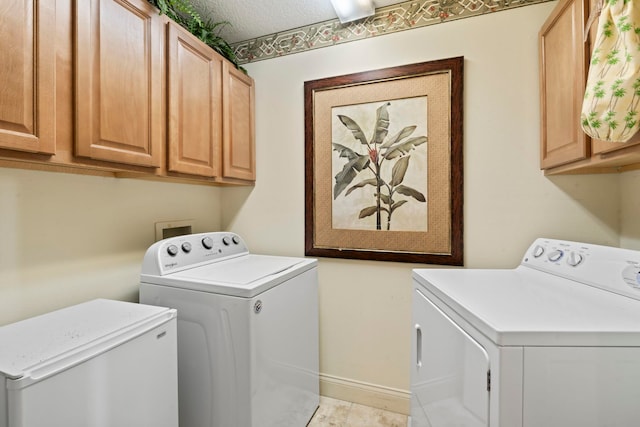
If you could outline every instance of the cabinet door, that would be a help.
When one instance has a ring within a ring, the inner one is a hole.
[[[168,123],[169,171],[212,177],[219,175],[219,171],[222,130],[222,67],[223,59],[210,48],[176,24],[170,23],[168,27]]]
[[[163,141],[163,46],[164,42],[162,20],[157,11],[145,0],[77,0],[75,4],[76,18],[76,73],[75,77],[76,91],[76,156],[127,164],[160,167],[160,151]]]
[[[246,180],[255,180],[255,153],[254,82],[251,78],[235,68],[225,61],[223,67],[223,113],[224,131],[222,155],[223,159],[223,177],[234,178]]]
[[[589,155],[588,138],[581,129],[580,118],[586,78],[587,45],[583,40],[583,31],[589,0],[561,0],[540,30],[540,79],[541,101],[541,168],[545,169],[585,158]]]
[[[591,142],[592,150],[592,154],[608,154],[628,147],[640,145],[640,132],[637,132],[631,139],[625,143],[615,142],[610,142],[592,139]]]
[[[54,1],[20,0],[1,0],[0,5],[0,94],[0,147],[23,151],[50,154],[55,154],[55,38],[56,34],[55,23],[56,10]]]

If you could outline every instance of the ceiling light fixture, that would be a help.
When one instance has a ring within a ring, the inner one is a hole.
[[[349,22],[367,17],[373,15],[375,12],[375,8],[372,0],[330,0],[341,23]]]

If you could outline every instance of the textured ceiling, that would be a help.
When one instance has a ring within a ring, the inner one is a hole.
[[[234,43],[291,29],[337,18],[330,0],[194,0],[197,9],[202,13],[205,18],[209,18],[214,22],[226,21],[230,23],[219,33],[227,42]],[[374,6],[378,8],[401,2],[403,0],[374,0]]]

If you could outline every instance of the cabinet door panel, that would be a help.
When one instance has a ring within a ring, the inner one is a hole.
[[[588,138],[581,129],[580,116],[586,78],[586,46],[583,40],[583,24],[586,20],[585,15],[588,9],[587,0],[562,0],[540,30],[541,134],[541,165],[543,169],[586,158],[588,154]]]
[[[610,142],[592,139],[592,154],[600,154],[609,153],[625,148],[632,146],[640,145],[640,132],[635,134],[630,140],[625,143],[614,142]]]
[[[157,11],[144,0],[77,0],[76,8],[76,155],[114,162],[146,166],[160,166],[160,150],[163,136],[162,103],[163,77],[162,66],[163,26]]]
[[[219,176],[219,171],[222,130],[222,58],[212,50],[176,24],[170,23],[168,32],[169,60],[168,83],[168,117],[169,171],[178,172],[210,177]]]
[[[223,177],[234,178],[248,180],[255,180],[255,135],[254,112],[254,83],[252,79],[240,71],[234,68],[225,62],[223,67],[224,85],[223,99],[224,103],[223,111],[225,127],[223,142]]]
[[[55,2],[40,0],[3,0],[0,4],[0,51],[2,55],[0,62],[0,147],[23,151],[50,154],[55,154]]]

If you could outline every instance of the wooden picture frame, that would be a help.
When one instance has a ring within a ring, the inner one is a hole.
[[[452,265],[463,266],[463,56],[305,82],[305,254],[310,256]]]

